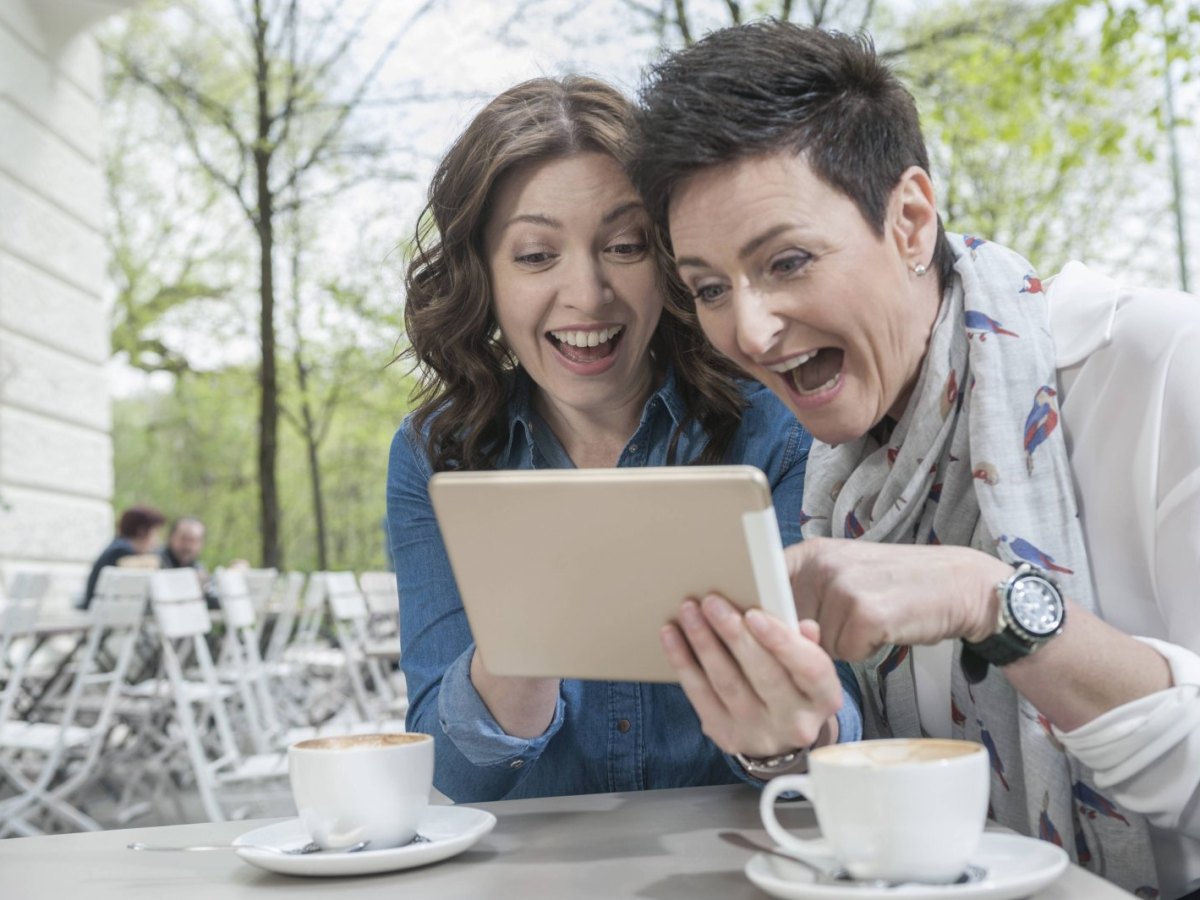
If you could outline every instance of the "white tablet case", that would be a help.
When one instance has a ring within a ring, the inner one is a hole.
[[[741,607],[758,606],[795,626],[796,616],[768,483],[762,472],[750,466],[715,466],[440,473],[430,481],[431,497],[474,638],[487,670],[499,675],[672,682],[677,680],[661,649],[660,626],[675,618],[683,598],[717,591]]]

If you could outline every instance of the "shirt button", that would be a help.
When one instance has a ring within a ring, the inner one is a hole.
[[[634,443],[633,443],[629,445],[629,448],[630,452],[637,452],[638,448],[638,444]]]
[[[521,769],[524,765],[524,761],[520,759],[516,759],[510,764],[510,768],[515,769]]]
[[[618,731],[623,734],[629,732],[632,724],[626,719],[622,719],[617,722],[616,726]]]

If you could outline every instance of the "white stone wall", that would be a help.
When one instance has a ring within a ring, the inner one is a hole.
[[[0,575],[6,582],[19,569],[46,569],[55,576],[53,603],[64,604],[79,590],[92,560],[113,533],[111,416],[104,365],[109,353],[109,313],[103,301],[106,272],[103,177],[100,154],[100,58],[87,27],[128,3],[117,0],[0,0]]]

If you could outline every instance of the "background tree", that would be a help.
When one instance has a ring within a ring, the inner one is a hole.
[[[520,78],[571,71],[594,71],[631,91],[654,54],[697,40],[713,28],[770,14],[841,30],[870,29],[882,53],[913,88],[924,118],[947,226],[1010,243],[1048,272],[1069,256],[1083,256],[1115,275],[1166,285],[1186,269],[1185,196],[1196,89],[1198,3],[1173,0],[1019,0],[974,6],[955,0],[919,6],[870,0],[619,0],[599,5],[576,0],[451,0],[394,2],[311,0],[191,0],[141,7],[112,42],[109,116],[116,355],[153,375],[149,391],[115,403],[116,503],[145,498],[210,520],[212,561],[262,553],[261,448],[249,421],[263,418],[262,248],[257,187],[259,85],[266,85],[267,108],[286,115],[268,130],[275,386],[279,558],[299,568],[377,567],[383,564],[383,484],[388,442],[408,406],[407,374],[389,366],[401,328],[400,266],[424,185],[447,144],[486,99]],[[255,8],[266,26],[266,80],[256,77]],[[1172,197],[1167,135],[1179,131],[1180,185]],[[1175,96],[1166,102],[1167,59]],[[389,68],[371,74],[381,56]]]
[[[1121,269],[1143,264],[1148,246],[1161,243],[1159,222],[1171,207],[1162,182],[1163,148],[1173,118],[1162,102],[1162,34],[1180,65],[1197,43],[1187,30],[1196,26],[1196,5],[1160,0],[1015,0],[986,4],[951,0],[919,5],[860,0],[621,0],[631,33],[652,34],[662,51],[689,45],[714,29],[767,16],[844,32],[870,31],[881,54],[912,87],[923,115],[944,217],[949,228],[980,234],[1010,245],[1049,272],[1083,251],[1108,258],[1115,253]],[[518,5],[500,35],[509,39],[521,32],[518,27],[555,9],[564,23],[582,6],[565,0],[528,0]],[[1120,186],[1141,180],[1158,188],[1128,192]],[[597,37],[568,31],[565,39],[587,42]],[[1178,189],[1174,207],[1180,209],[1184,191]],[[1148,271],[1151,281],[1162,281],[1160,272]],[[629,37],[611,34],[614,44]]]
[[[113,502],[116,508],[151,498],[171,515],[198,513],[209,527],[204,557],[212,565],[250,556],[257,545],[255,438],[247,423],[255,417],[257,372],[253,366],[230,366],[214,372],[185,372],[176,378],[171,391],[151,391],[113,403],[113,432],[116,490]],[[320,397],[331,391],[331,378],[344,384],[337,407],[327,418],[321,445],[325,495],[333,499],[326,510],[327,568],[360,570],[384,568],[387,562],[382,522],[385,511],[383,489],[390,439],[399,423],[397,409],[412,387],[397,367],[385,367],[391,353],[381,346],[372,352],[354,351],[333,362],[322,357],[314,360],[309,388]],[[314,510],[305,444],[299,430],[285,427],[280,434],[281,549],[291,568],[312,571],[320,568],[313,522]],[[344,373],[359,373],[348,385]]]
[[[352,128],[354,115],[405,30],[400,28],[363,70],[352,64],[351,50],[358,46],[377,3],[370,3],[348,24],[333,2],[321,8],[294,0],[227,0],[223,9],[195,0],[147,9],[110,49],[121,83],[141,87],[173,116],[187,156],[233,204],[254,236],[257,252],[258,322],[258,394],[257,477],[262,563],[280,566],[280,508],[277,479],[279,395],[276,324],[277,219],[291,211],[289,198],[302,182],[310,186],[310,196],[328,198],[381,175],[372,164],[384,157],[386,143],[364,139]],[[180,284],[165,284],[165,296],[180,302]],[[430,0],[413,13],[417,18],[432,5]]]

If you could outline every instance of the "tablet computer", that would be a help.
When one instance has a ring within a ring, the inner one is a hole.
[[[742,608],[757,606],[794,625],[796,616],[769,485],[763,472],[750,466],[684,467],[497,471],[437,473],[430,482],[431,498],[473,636],[487,670],[499,675],[669,682],[677,681],[659,642],[660,626],[676,618],[682,600],[717,591]]]

